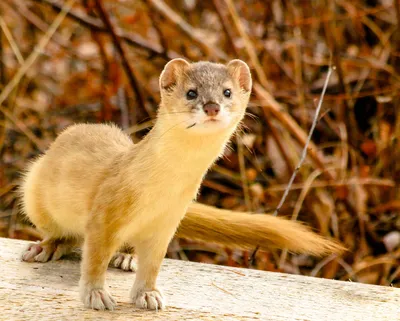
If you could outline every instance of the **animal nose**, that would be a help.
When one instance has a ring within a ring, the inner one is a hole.
[[[218,104],[214,103],[208,103],[204,105],[203,108],[204,111],[207,115],[208,116],[212,117],[217,115],[218,114],[220,110],[220,106]]]

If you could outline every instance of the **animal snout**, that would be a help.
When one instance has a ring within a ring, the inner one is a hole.
[[[219,113],[220,109],[220,106],[218,104],[214,103],[208,103],[203,106],[203,109],[206,114],[206,115],[211,117],[215,116]]]

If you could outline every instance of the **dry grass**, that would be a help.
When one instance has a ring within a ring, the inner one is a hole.
[[[39,236],[18,215],[15,187],[20,173],[29,160],[45,148],[64,127],[75,122],[114,121],[127,130],[136,141],[143,137],[152,123],[159,100],[157,77],[168,59],[181,56],[194,61],[200,60],[225,61],[232,58],[242,58],[251,65],[255,80],[254,91],[243,131],[232,143],[232,148],[206,177],[200,201],[230,209],[271,212],[275,210],[298,163],[315,115],[316,105],[326,78],[331,55],[336,69],[329,83],[322,110],[303,165],[300,170],[279,213],[307,222],[322,234],[342,241],[351,250],[342,257],[329,257],[322,260],[300,255],[287,255],[278,251],[258,252],[252,264],[255,268],[388,285],[400,285],[400,203],[400,115],[399,111],[400,65],[400,4],[397,0],[311,1],[170,1],[151,0],[141,1],[77,1],[59,27],[54,29],[54,18],[63,10],[64,2],[53,0],[5,0],[0,2],[0,86],[2,101],[0,108],[0,236],[35,239]],[[169,257],[248,267],[251,253],[221,248],[213,245],[177,240],[170,245]],[[42,40],[55,31],[47,44]]]

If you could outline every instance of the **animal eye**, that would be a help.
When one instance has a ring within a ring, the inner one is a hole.
[[[186,97],[188,100],[192,100],[197,98],[198,97],[198,93],[194,90],[189,90],[186,95]]]
[[[230,89],[225,89],[223,93],[225,97],[230,98],[232,94]]]

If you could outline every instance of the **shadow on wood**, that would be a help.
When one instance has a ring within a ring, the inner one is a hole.
[[[75,260],[64,260],[47,263],[26,263],[20,261],[21,252],[28,243],[23,241],[0,238],[0,265],[2,269],[0,283],[1,320],[45,320],[49,319],[64,320],[107,320],[111,319],[126,320],[307,320],[391,320],[400,320],[400,289],[395,288],[337,281],[301,276],[250,270],[171,260],[165,259],[159,278],[159,284],[162,288],[167,300],[167,310],[158,312],[138,310],[130,304],[128,294],[134,279],[134,273],[112,269],[108,270],[108,284],[111,292],[118,303],[117,309],[112,312],[101,312],[84,309],[78,297],[79,263]]]

